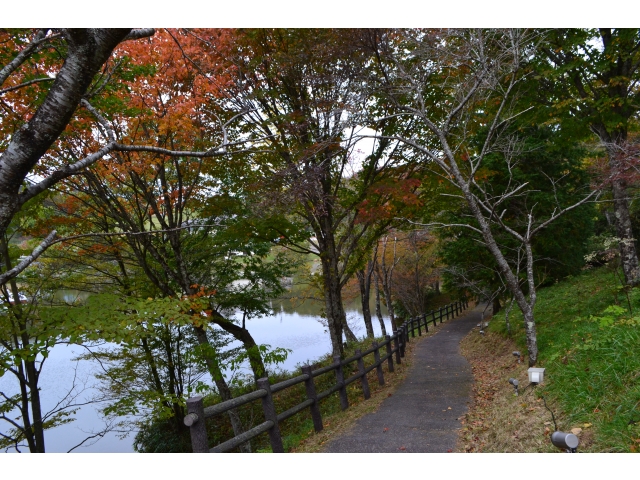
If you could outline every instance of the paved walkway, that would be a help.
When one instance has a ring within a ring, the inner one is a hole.
[[[344,435],[327,443],[324,452],[446,452],[455,448],[458,430],[461,425],[458,419],[466,413],[471,396],[473,378],[470,366],[459,350],[459,341],[480,322],[482,306],[470,311],[462,316],[444,323],[435,335],[421,340],[414,349],[414,361],[405,381],[392,395],[383,402],[376,412],[364,416]]]

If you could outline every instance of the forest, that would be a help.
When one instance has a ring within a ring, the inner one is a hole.
[[[355,342],[395,331],[404,320],[461,298],[488,303],[494,313],[516,311],[529,367],[540,364],[536,309],[538,291],[589,268],[613,263],[623,296],[640,284],[638,184],[640,85],[640,29],[150,29],[94,29],[0,29],[0,378],[11,380],[15,390],[0,389],[0,450],[45,452],[45,431],[73,421],[81,402],[73,389],[51,409],[43,408],[41,387],[49,354],[58,344],[82,347],[81,362],[94,362],[107,429],[135,436],[138,451],[179,451],[157,444],[159,435],[185,442],[186,399],[197,393],[228,401],[277,369],[290,351],[256,341],[251,321],[272,314],[276,298],[318,304],[332,355],[342,355]],[[359,302],[364,336],[347,319],[346,301]],[[231,410],[228,427],[237,434],[248,429],[247,420]],[[250,374],[234,374],[244,364]]]

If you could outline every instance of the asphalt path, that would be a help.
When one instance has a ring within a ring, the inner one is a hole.
[[[442,324],[437,334],[419,340],[413,351],[414,359],[406,379],[391,396],[385,399],[377,411],[361,417],[348,432],[327,442],[324,452],[362,453],[383,452],[448,452],[455,448],[461,418],[467,411],[471,398],[473,379],[470,365],[460,353],[459,343],[481,320],[482,306],[468,312],[462,316]]]

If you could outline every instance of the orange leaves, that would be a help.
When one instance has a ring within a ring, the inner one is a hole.
[[[389,179],[374,185],[369,189],[371,194],[369,199],[364,200],[358,207],[358,221],[363,222],[379,219],[391,218],[396,215],[399,210],[408,206],[419,206],[421,202],[416,192],[417,189],[420,185],[420,180],[413,178],[405,179]]]
[[[219,54],[219,44],[229,36],[229,31],[214,29],[161,29],[147,41],[135,42],[125,42],[116,49],[115,55],[120,61],[124,60],[122,86],[118,91],[128,110],[123,116],[121,112],[113,112],[116,117],[126,122],[127,126],[121,133],[129,143],[150,143],[171,149],[193,149],[194,145],[210,137],[217,138],[220,125],[216,116],[210,113],[212,99],[220,98],[224,89],[231,84],[233,77],[229,68],[221,65]]]

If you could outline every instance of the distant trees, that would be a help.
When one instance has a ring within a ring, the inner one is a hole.
[[[438,245],[436,237],[426,230],[415,229],[407,232],[397,232],[402,236],[399,240],[399,260],[395,269],[392,290],[394,296],[406,314],[413,317],[425,314],[428,310],[430,300],[440,293],[439,288],[439,283],[441,275],[440,268],[440,257],[438,253]]]

